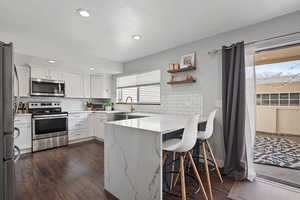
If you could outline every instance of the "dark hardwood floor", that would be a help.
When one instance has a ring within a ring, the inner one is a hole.
[[[90,141],[61,148],[39,152],[32,154],[28,154],[22,157],[17,164],[16,170],[17,180],[17,189],[16,200],[98,200],[116,200],[113,197],[104,191],[104,148],[103,144],[95,141]],[[225,184],[219,184],[215,176],[212,176],[215,200],[220,200],[227,199],[226,197],[233,183],[233,182],[225,178]],[[171,196],[164,195],[164,200],[178,199]],[[195,199],[199,199],[202,195],[198,194]]]

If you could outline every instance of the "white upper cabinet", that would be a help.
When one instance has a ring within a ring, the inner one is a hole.
[[[81,73],[75,73],[63,72],[46,68],[38,67],[31,67],[17,67],[19,75],[20,81],[20,96],[30,96],[30,77],[33,78],[47,79],[56,80],[61,80],[65,81],[65,89],[66,97],[75,98],[111,98],[112,84],[112,75],[106,74],[92,75]],[[15,85],[15,93],[17,91]]]
[[[84,91],[83,89],[84,94],[84,98],[90,98],[91,96],[91,82],[90,75],[84,74],[83,77],[83,87]]]
[[[99,75],[92,75],[91,78],[91,98],[111,98],[112,77],[111,75],[103,74]]]
[[[66,93],[66,97],[79,98],[84,98],[85,94],[84,93],[84,85],[83,76],[79,74],[71,73],[64,73],[65,89]]]
[[[61,80],[59,81],[64,80],[64,73],[56,70],[50,70],[49,72],[49,76],[51,80]]]
[[[49,79],[51,79],[50,71],[47,69],[40,67],[31,67],[31,78]]]
[[[31,67],[31,77],[34,78],[46,79],[55,80],[64,80],[64,73],[60,71],[47,69],[48,68],[36,67]]]
[[[97,76],[95,75],[91,75],[91,98],[101,98],[102,96],[102,76],[98,75]]]
[[[112,86],[112,75],[105,74],[104,76],[103,85],[103,92],[104,98],[111,98]]]
[[[25,97],[30,96],[30,70],[29,66],[16,66],[19,79],[19,94],[20,96]],[[16,97],[17,95],[17,82],[15,78],[14,87],[14,93]]]

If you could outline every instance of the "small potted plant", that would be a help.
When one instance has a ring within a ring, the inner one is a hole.
[[[112,103],[105,103],[104,106],[106,111],[111,111],[112,109]]]

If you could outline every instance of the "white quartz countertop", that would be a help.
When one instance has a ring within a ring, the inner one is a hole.
[[[124,120],[116,121],[106,122],[106,124],[121,126],[137,129],[145,130],[149,131],[162,133],[166,133],[178,130],[184,128],[187,121],[191,116],[166,115],[164,114],[154,114],[155,116],[140,118]],[[199,120],[199,122],[203,122],[207,120],[203,118]],[[145,113],[140,113],[143,114]]]

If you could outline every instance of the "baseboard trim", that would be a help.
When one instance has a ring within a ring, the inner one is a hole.
[[[69,144],[73,144],[82,142],[89,141],[94,139],[94,135],[93,137],[84,138],[75,140],[71,140],[70,139]]]
[[[118,198],[111,193],[106,189],[104,187],[104,191],[107,197],[108,195],[109,199],[115,200],[119,200],[119,198]]]
[[[299,193],[300,191],[300,185],[298,184],[293,183],[282,180],[281,179],[272,177],[259,174],[257,175],[257,179],[261,180],[265,180],[277,183],[277,184],[281,184],[285,186],[292,187],[290,188],[295,188]]]
[[[69,145],[80,143],[84,142],[93,141],[93,140],[100,143],[104,143],[104,139],[96,137],[97,136],[91,136],[93,137],[84,138],[75,140],[71,140],[69,141]],[[31,154],[32,153],[32,149],[31,147],[29,148],[21,149],[21,154],[22,156],[27,154]]]
[[[104,139],[94,136],[96,137],[94,139],[101,142],[104,142]]]
[[[32,151],[32,149],[31,148],[27,148],[25,149],[21,149],[21,155],[25,154],[33,152]]]

